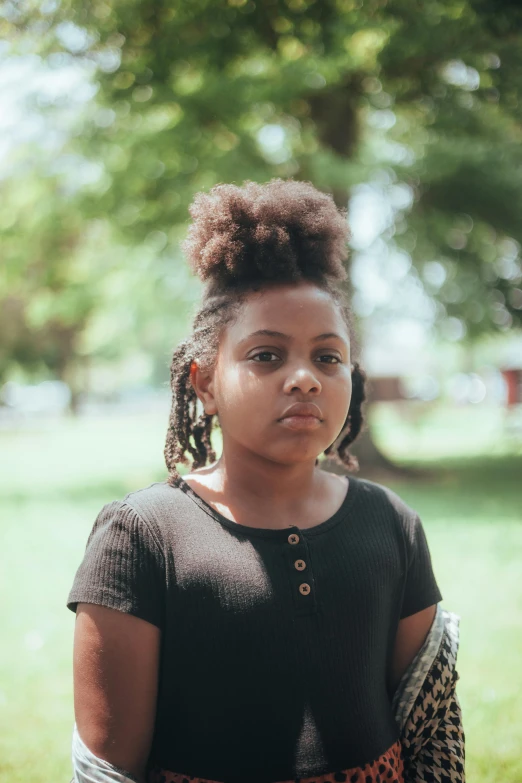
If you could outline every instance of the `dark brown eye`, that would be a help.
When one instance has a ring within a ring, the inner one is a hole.
[[[268,351],[263,351],[251,357],[253,361],[254,360],[258,361],[262,363],[269,363],[271,359],[266,359],[267,356],[268,357],[275,356],[277,361],[279,358],[275,353]],[[265,358],[259,358],[261,357],[265,357]]]
[[[335,355],[331,355],[325,354],[327,355],[322,355],[318,358],[321,360],[321,363],[336,364],[340,363],[340,359],[336,356]]]

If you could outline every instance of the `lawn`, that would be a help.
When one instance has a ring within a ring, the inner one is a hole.
[[[64,604],[96,514],[104,503],[164,477],[162,454],[166,416],[123,415],[52,422],[0,433],[0,545],[3,558],[0,581],[2,591],[0,665],[0,779],[6,783],[68,783],[71,776],[70,743],[73,720],[72,671],[73,615]],[[446,607],[461,616],[462,644],[457,665],[461,676],[459,688],[467,739],[467,778],[474,783],[519,783],[522,778],[522,691],[520,672],[522,649],[522,584],[520,562],[522,547],[522,460],[519,440],[511,434],[501,437],[492,411],[485,425],[478,410],[471,416],[459,414],[438,419],[436,412],[413,422],[402,423],[394,412],[383,411],[372,421],[381,444],[398,459],[423,469],[416,478],[397,475],[385,481],[421,513]]]

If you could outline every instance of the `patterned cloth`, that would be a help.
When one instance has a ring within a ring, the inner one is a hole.
[[[459,641],[459,616],[445,610],[438,603],[436,614],[425,643],[401,679],[393,698],[392,707],[401,732],[400,740],[378,759],[362,768],[337,772],[326,775],[300,779],[300,783],[333,783],[338,780],[353,783],[393,783],[404,780],[404,783],[464,783],[465,737],[462,725],[462,715],[455,688],[459,676],[455,668]],[[95,756],[82,741],[74,723],[72,749],[74,777],[69,783],[136,783],[136,779],[129,773]],[[149,770],[148,783],[198,783],[199,779],[156,768]]]
[[[304,778],[296,778],[280,783],[403,783],[403,763],[400,739],[384,753],[372,762],[360,767],[342,770]],[[147,783],[219,783],[196,777],[188,776],[154,767],[148,774]]]
[[[392,703],[397,721],[401,729],[401,738],[404,760],[404,783],[465,783],[465,736],[462,723],[462,714],[456,691],[456,685],[459,675],[455,668],[459,641],[459,616],[442,609],[439,603],[433,624],[425,643],[401,680]]]

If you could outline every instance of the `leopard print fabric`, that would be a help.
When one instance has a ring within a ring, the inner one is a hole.
[[[372,762],[362,767],[353,768],[304,778],[294,778],[288,781],[284,781],[280,783],[403,783],[403,764],[400,741],[396,741],[387,751]],[[177,773],[155,767],[148,774],[147,783],[216,783],[218,782]]]

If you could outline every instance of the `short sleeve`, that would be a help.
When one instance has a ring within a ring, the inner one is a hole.
[[[406,542],[407,566],[404,591],[400,617],[402,619],[441,601],[442,597],[433,570],[430,552],[421,520],[417,514],[413,514],[404,525]]]
[[[137,616],[159,627],[163,627],[165,589],[165,574],[163,554],[158,541],[146,523],[134,509],[124,501],[113,501],[104,506],[98,514],[88,539],[83,559],[77,570],[67,601],[67,607],[75,613],[79,602],[83,602],[101,605]]]

